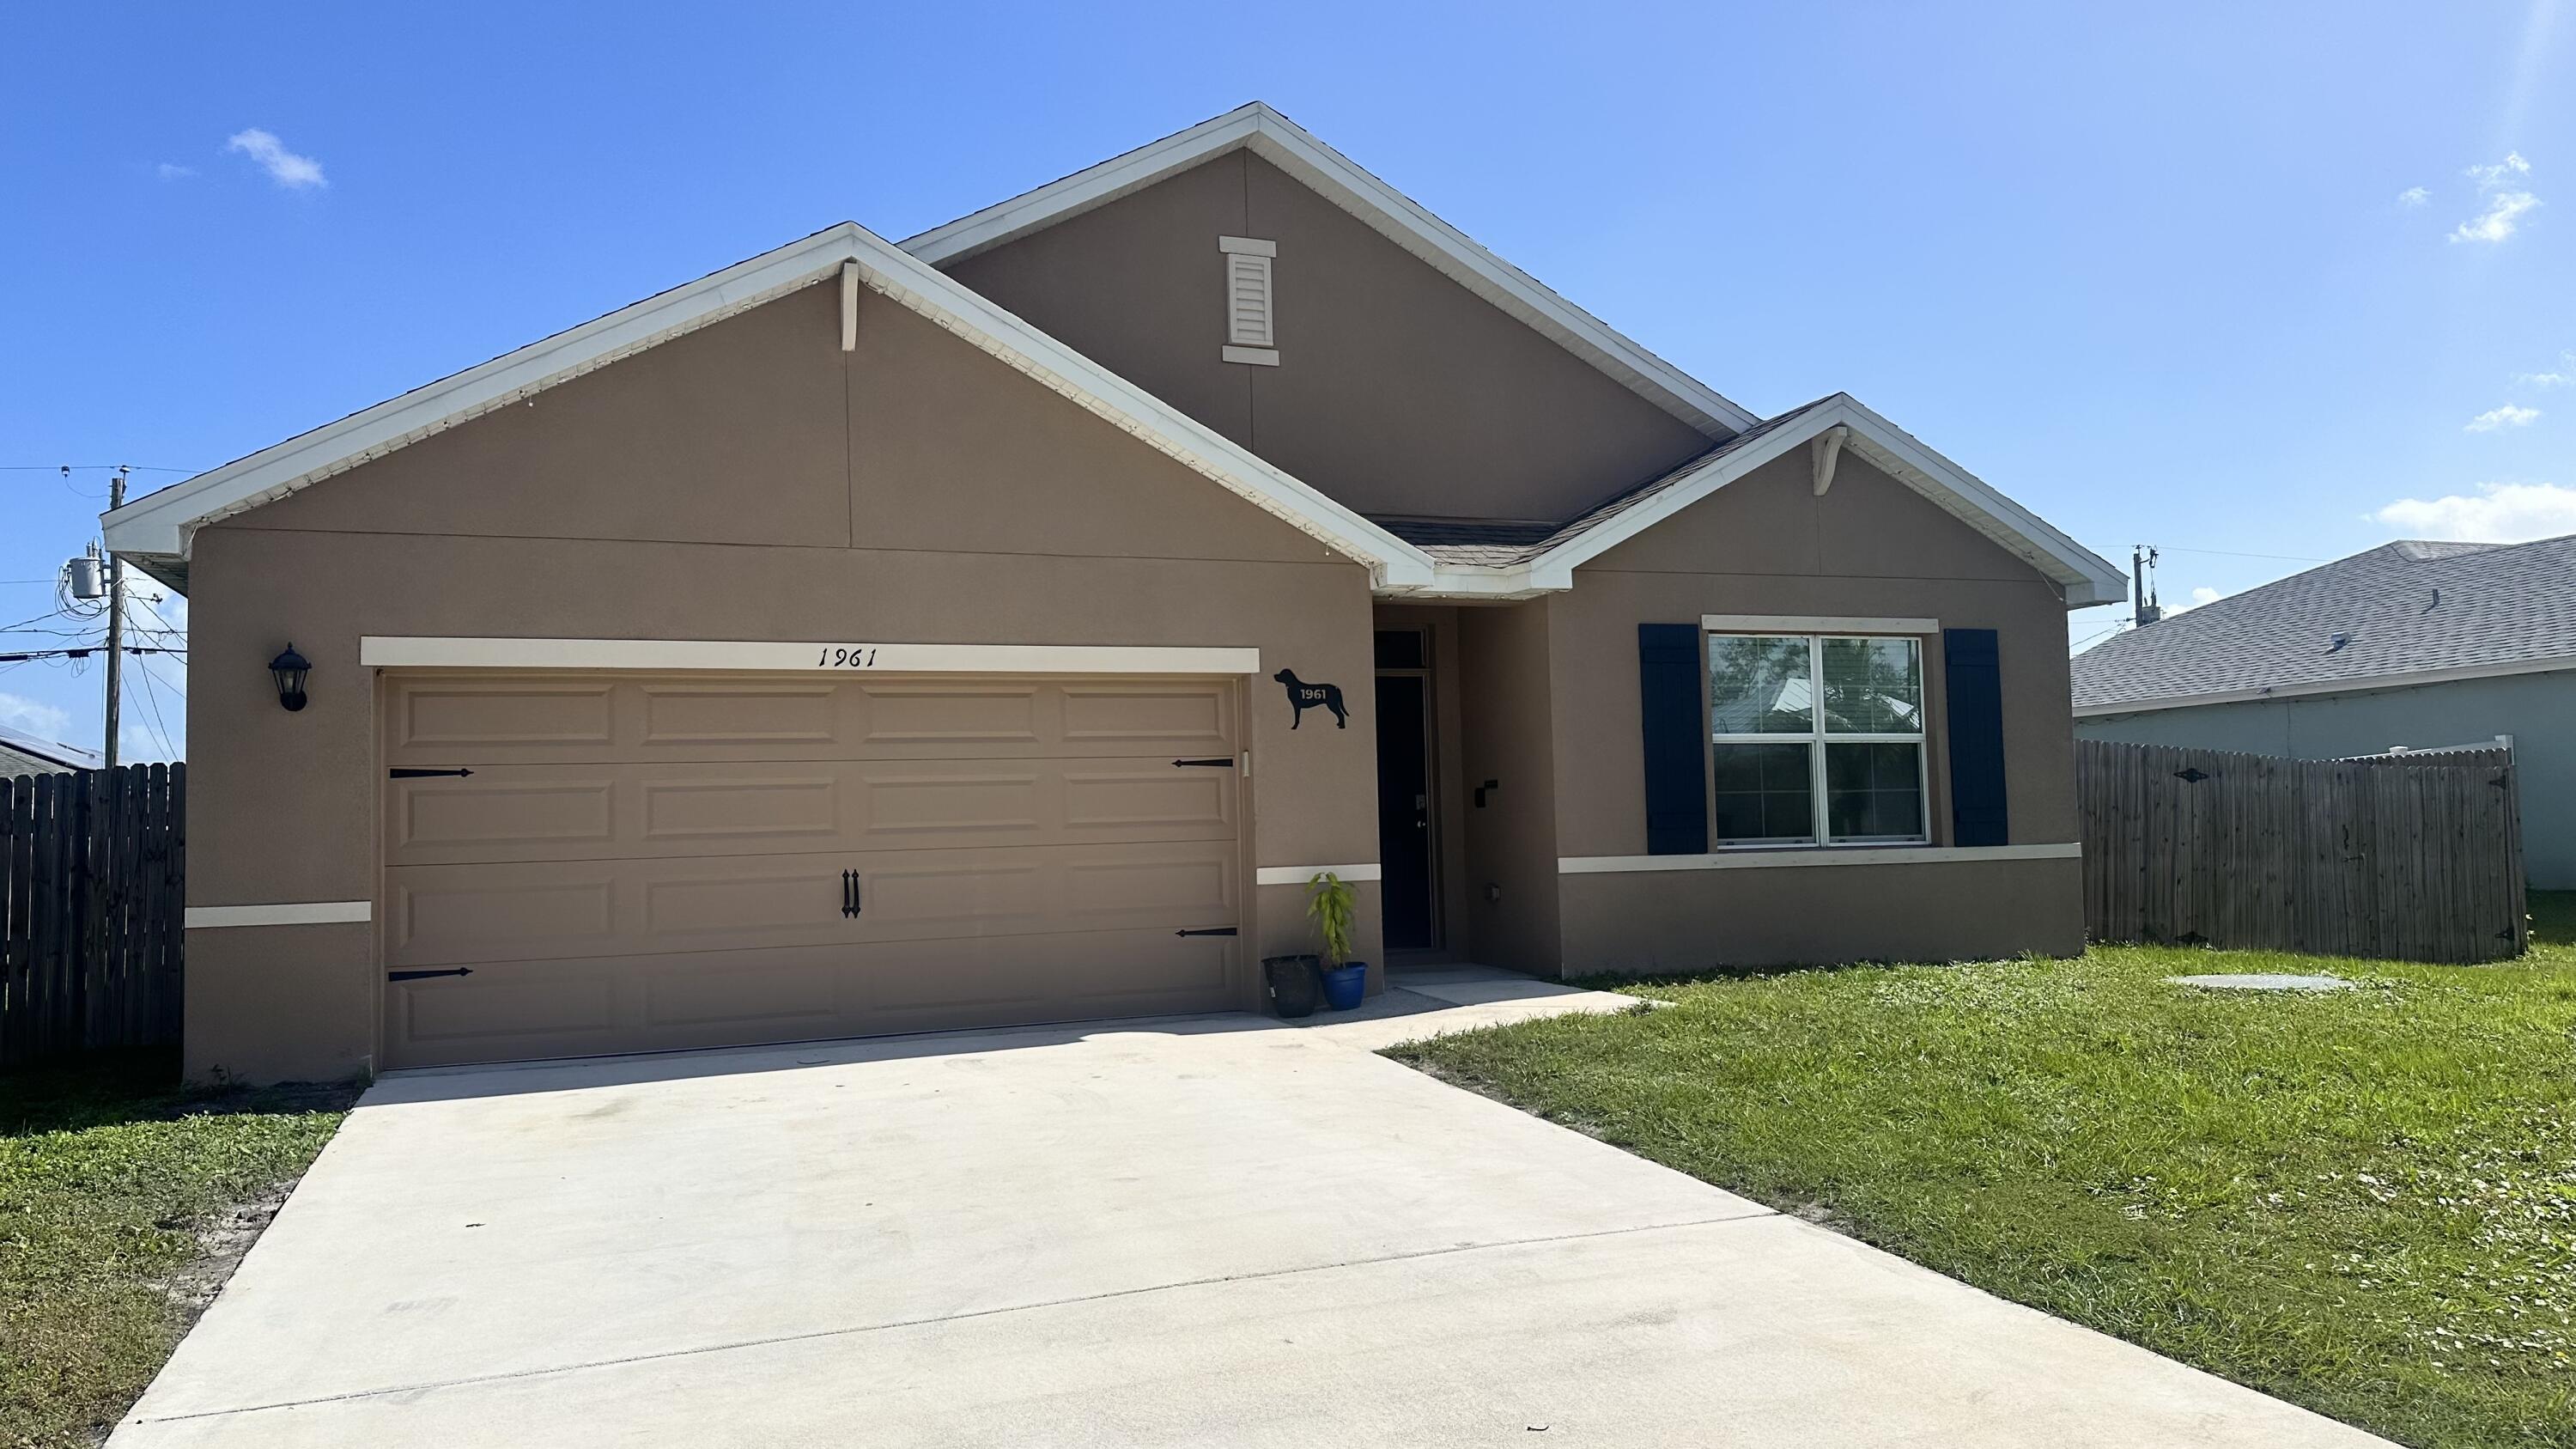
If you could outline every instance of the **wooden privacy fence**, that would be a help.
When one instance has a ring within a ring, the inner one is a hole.
[[[2440,962],[2476,962],[2520,955],[2529,943],[2515,765],[2510,747],[2468,748],[2319,761],[2081,739],[2076,742],[2088,933],[2094,940],[2192,944]]]
[[[184,861],[184,765],[149,765],[0,779],[0,1064],[13,1065],[62,1051],[176,1041],[180,1022]]]

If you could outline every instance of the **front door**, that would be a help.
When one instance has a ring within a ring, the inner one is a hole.
[[[1429,737],[1428,670],[1418,668],[1382,670],[1376,678],[1378,777],[1384,942],[1389,951],[1437,946]],[[1400,658],[1407,643],[1422,664],[1420,631],[1381,631],[1380,661],[1389,660],[1388,645],[1395,644]]]

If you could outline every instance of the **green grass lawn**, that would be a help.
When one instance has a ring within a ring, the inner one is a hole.
[[[2576,1446],[2576,893],[2535,898],[2536,949],[2520,962],[2490,967],[2429,966],[2175,948],[2103,947],[2079,959],[1811,970],[1623,985],[1673,1006],[1620,1016],[1560,1018],[1442,1038],[1392,1055],[1734,1191],[1804,1215],[1953,1276],[2413,1445]],[[2166,975],[2252,970],[2333,971],[2363,988],[2319,996],[2219,993],[2164,985]]]
[[[60,1067],[0,1074],[0,1447],[94,1445],[138,1396],[278,1200],[330,1138],[355,1091],[338,1087],[194,1094],[179,1091],[174,1053],[109,1054]]]

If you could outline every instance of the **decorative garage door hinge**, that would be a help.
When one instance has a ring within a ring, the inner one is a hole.
[[[469,777],[473,772],[467,768],[394,768],[389,770],[389,778],[400,779],[438,777]]]
[[[1176,931],[1176,936],[1185,937],[1237,937],[1239,928],[1233,927],[1223,928],[1185,929]]]
[[[448,969],[391,971],[387,973],[387,981],[398,982],[440,977],[460,977],[472,974],[471,969],[461,967]]]

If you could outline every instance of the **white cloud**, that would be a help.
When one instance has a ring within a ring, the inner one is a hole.
[[[2413,186],[2399,193],[2397,201],[2400,206],[2411,208],[2425,206],[2429,201],[2429,191],[2424,186]]]
[[[2473,165],[2464,171],[2487,197],[2486,208],[2480,215],[2460,224],[2449,236],[2452,241],[2500,242],[2515,234],[2519,218],[2542,203],[2533,192],[2520,187],[2517,179],[2530,173],[2530,164],[2517,153],[2509,153],[2503,161],[2490,165]],[[2515,181],[2514,189],[2506,189],[2510,178]]]
[[[163,162],[157,166],[156,173],[161,180],[168,181],[188,178],[197,174],[195,168],[173,163]]]
[[[2492,432],[2500,428],[2527,426],[2542,415],[2539,409],[2506,404],[2478,415],[2466,424],[2464,430],[2471,432]]]
[[[2576,351],[2562,352],[2556,367],[2551,371],[2520,374],[2517,380],[2526,385],[2544,388],[2564,386],[2576,383]]]
[[[2490,198],[2488,209],[2478,216],[2460,224],[2450,235],[2451,241],[2501,242],[2514,234],[2520,217],[2540,204],[2538,198],[2528,191],[2497,193]]]
[[[289,151],[274,134],[260,128],[250,128],[228,137],[225,149],[245,153],[259,164],[278,185],[291,189],[327,186],[321,164],[312,158]]]
[[[66,710],[10,693],[0,692],[0,724],[55,742],[63,742],[70,729],[71,717]]]
[[[2474,495],[2449,495],[2435,499],[2401,499],[2378,510],[2372,518],[2404,536],[2439,540],[2512,543],[2576,533],[2576,489],[2545,483],[2480,483]]]
[[[2220,596],[2217,590],[2204,586],[2194,588],[2191,592],[2192,603],[2196,606],[2215,602]]]
[[[2464,173],[2476,182],[2480,190],[2491,190],[2500,187],[2508,176],[2528,175],[2531,169],[2528,162],[2517,153],[2509,153],[2502,162],[2491,165],[2471,165]]]

